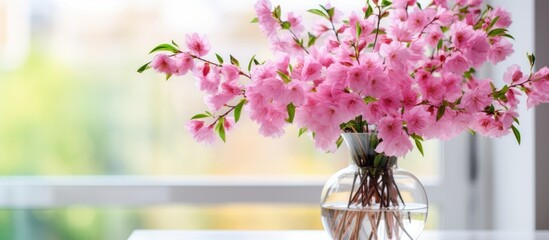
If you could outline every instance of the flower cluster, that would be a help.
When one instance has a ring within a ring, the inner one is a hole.
[[[265,136],[276,137],[282,135],[287,124],[295,123],[301,128],[300,133],[311,132],[317,148],[333,151],[341,142],[341,132],[368,132],[377,134],[380,141],[375,150],[389,156],[403,156],[413,148],[413,141],[421,151],[421,141],[434,138],[449,139],[464,131],[468,130],[490,137],[500,137],[513,132],[519,141],[517,104],[522,93],[526,95],[528,108],[549,101],[549,69],[545,67],[536,72],[532,72],[535,60],[534,54],[527,54],[531,68],[525,72],[517,65],[510,66],[503,76],[506,85],[498,89],[491,79],[475,78],[475,69],[486,63],[498,64],[513,53],[512,37],[507,30],[511,23],[511,16],[506,10],[485,5],[479,0],[458,0],[451,4],[445,0],[435,0],[427,6],[422,6],[414,0],[367,0],[364,8],[346,15],[329,4],[307,11],[319,18],[316,25],[307,32],[300,15],[288,11],[284,16],[280,6],[273,7],[268,0],[260,0],[254,5],[257,16],[254,20],[270,41],[275,59],[262,62],[253,57],[246,67],[241,67],[239,61],[231,55],[229,64],[216,53],[216,62],[203,58],[210,52],[210,44],[206,38],[195,33],[187,35],[186,44],[182,49],[175,42],[160,45],[150,52],[166,51],[170,53],[156,55],[153,60],[140,68],[139,72],[151,68],[169,77],[191,72],[198,81],[198,88],[206,93],[207,112],[194,115],[187,127],[197,141],[214,142],[216,132],[224,141],[226,133],[239,120],[243,108],[247,110],[251,119],[260,126],[260,133]]]

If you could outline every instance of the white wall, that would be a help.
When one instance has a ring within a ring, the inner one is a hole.
[[[492,210],[493,228],[503,230],[533,230],[535,226],[535,207],[534,154],[535,137],[534,126],[534,110],[526,111],[524,98],[520,112],[520,123],[519,129],[522,135],[522,145],[518,145],[512,134],[504,138],[492,141],[493,170],[492,174],[493,178],[493,206]],[[508,66],[515,63],[520,65],[523,70],[530,69],[525,53],[534,51],[534,0],[491,0],[492,6],[501,6],[508,10],[512,13],[513,23],[509,30],[515,38],[514,47],[515,53],[506,61],[491,69],[492,77],[500,81]]]

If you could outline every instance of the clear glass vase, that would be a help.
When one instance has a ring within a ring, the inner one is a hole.
[[[324,186],[321,199],[322,221],[325,229],[334,240],[380,240],[409,239],[414,240],[418,238],[424,227],[428,211],[428,200],[424,187],[414,175],[397,167],[397,158],[385,156],[374,151],[379,141],[375,134],[359,133],[346,133],[342,135],[350,152],[351,160],[349,166],[333,175]]]

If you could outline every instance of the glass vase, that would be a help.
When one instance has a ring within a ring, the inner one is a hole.
[[[322,221],[325,229],[334,240],[382,240],[407,239],[414,240],[418,238],[424,227],[428,212],[428,200],[424,187],[414,175],[397,167],[397,158],[383,155],[374,151],[375,147],[379,144],[379,140],[375,134],[359,133],[346,133],[342,136],[350,152],[351,161],[349,166],[333,175],[324,186],[321,199]]]

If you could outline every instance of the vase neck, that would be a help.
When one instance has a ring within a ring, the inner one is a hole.
[[[386,156],[382,153],[375,152],[375,149],[379,143],[379,140],[376,134],[362,133],[343,133],[342,136],[349,150],[350,154],[350,165],[359,168],[381,168],[385,169],[397,167],[397,158],[393,156]]]

